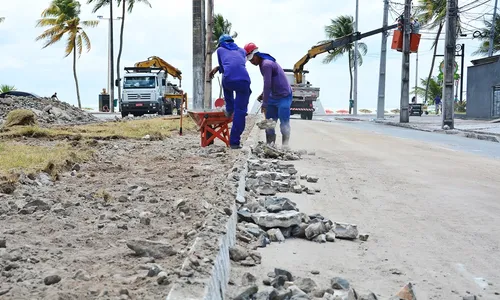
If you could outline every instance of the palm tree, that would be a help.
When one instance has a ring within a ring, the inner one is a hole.
[[[424,99],[427,99],[427,95],[429,91],[429,85],[431,81],[432,72],[434,68],[436,55],[438,42],[443,28],[446,21],[447,9],[446,11],[447,0],[420,0],[416,8],[416,14],[419,21],[422,25],[426,25],[428,29],[438,29],[436,35],[434,42],[431,48],[434,48],[434,51],[428,78],[426,82],[426,90],[425,94]],[[460,18],[457,21],[457,32],[460,32],[461,28]]]
[[[341,47],[336,48],[323,59],[323,63],[327,64],[337,60],[339,57],[343,57],[347,52],[349,64],[350,84],[350,99],[353,99],[353,79],[354,57],[356,54],[359,67],[363,64],[363,55],[366,55],[368,49],[366,44],[358,41],[358,52],[355,54],[354,43],[347,44]],[[331,24],[326,26],[325,27],[325,33],[328,39],[317,43],[320,44],[331,42],[331,41],[354,33],[354,21],[352,16],[344,15],[331,20]]]
[[[489,43],[492,24],[491,21],[483,20],[485,27],[481,30],[482,34],[477,38],[482,42],[479,47],[476,51],[471,54],[474,55],[487,55],[489,51]],[[497,15],[495,21],[495,25],[493,49],[493,54],[500,51],[500,16]]]
[[[208,65],[206,68],[208,69],[207,74],[208,77],[208,73],[212,68],[212,54],[214,49],[216,49],[219,39],[222,35],[227,34],[231,36],[234,40],[238,36],[238,32],[231,32],[232,28],[232,24],[228,20],[224,18],[222,14],[214,14],[214,21],[212,29],[212,45],[208,50],[207,61]],[[223,97],[222,96],[222,89],[220,89],[219,98]],[[207,79],[206,82],[212,82]],[[220,81],[218,86],[221,87]]]
[[[76,88],[78,105],[81,109],[81,103],[78,80],[76,70],[77,53],[80,58],[84,45],[88,52],[91,48],[90,40],[83,27],[96,27],[99,21],[81,21],[79,17],[80,13],[80,2],[73,0],[53,0],[50,6],[41,13],[42,19],[38,20],[36,27],[50,27],[35,39],[36,41],[45,40],[44,48],[59,42],[65,36],[67,36],[65,55],[66,57],[73,53],[73,72]]]
[[[232,28],[232,24],[228,20],[224,18],[222,14],[215,14],[214,16],[213,33],[212,32],[213,49],[218,43],[219,38],[224,34],[232,35],[230,36],[234,38],[235,38],[239,35],[236,31],[231,33]]]
[[[0,93],[4,93],[12,91],[15,91],[16,89],[14,85],[11,85],[3,84],[1,85],[0,86]]]
[[[121,82],[120,64],[123,47],[124,28],[126,12],[132,13],[135,3],[143,3],[151,8],[152,7],[148,0],[117,0],[119,7],[121,4],[122,10],[120,35],[119,53],[118,51],[116,68],[117,76],[117,81]],[[111,2],[111,0],[88,0],[86,4],[96,3],[92,11],[94,13],[104,7],[108,6]],[[122,85],[118,84],[118,102],[121,103],[121,86]]]
[[[441,95],[442,93],[443,86],[441,81],[434,77],[431,77],[429,81],[429,79],[420,79],[421,83],[422,86],[427,86],[427,82],[429,87],[427,94],[426,93],[426,89],[422,88],[424,87],[414,87],[412,91],[411,90],[411,94],[415,94],[415,92],[420,97],[425,99],[426,101],[425,102],[430,104],[434,104],[434,100],[437,95]],[[423,98],[426,97],[428,98]]]

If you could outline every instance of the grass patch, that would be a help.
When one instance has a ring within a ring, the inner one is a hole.
[[[0,175],[7,176],[18,173],[22,171],[28,174],[44,171],[55,177],[63,169],[69,168],[75,163],[84,161],[88,159],[92,156],[92,152],[88,150],[74,148],[67,144],[62,144],[50,147],[46,146],[36,146],[13,142],[0,142]]]
[[[110,139],[139,139],[147,135],[154,139],[161,139],[169,137],[175,131],[179,130],[179,119],[154,118],[154,119],[124,121],[72,126],[64,126],[48,128],[41,128],[37,126],[19,126],[11,128],[5,128],[0,132],[0,136],[5,138],[25,136],[30,137],[50,137],[54,138],[61,137],[87,138]],[[183,120],[183,131],[195,130],[196,126],[191,118],[187,117]]]
[[[31,110],[21,109],[17,109],[10,111],[7,115],[6,121],[4,126],[6,127],[17,126],[24,126],[22,125],[32,126],[37,124],[35,115]]]

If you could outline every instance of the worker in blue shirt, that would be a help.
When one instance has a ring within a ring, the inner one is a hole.
[[[250,85],[251,81],[246,66],[246,53],[244,49],[240,48],[235,44],[233,39],[230,35],[224,34],[219,39],[219,43],[217,51],[218,61],[219,66],[215,67],[209,74],[212,79],[217,71],[223,74],[222,82],[225,104],[225,112],[227,117],[233,116],[233,122],[230,134],[230,146],[233,150],[241,148],[241,136],[245,128],[246,118],[249,101],[251,93]]]

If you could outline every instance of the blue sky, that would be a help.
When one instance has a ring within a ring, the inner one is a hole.
[[[250,6],[243,4],[248,2],[229,0],[215,0],[215,11],[224,15],[233,25],[233,29],[239,33],[236,41],[241,47],[248,42],[256,43],[261,51],[271,53],[284,68],[289,68],[318,41],[325,39],[323,27],[329,23],[331,18],[344,14],[355,15],[355,1],[309,0],[254,0]],[[43,28],[34,28],[42,10],[51,2],[47,0],[2,1],[0,15],[7,18],[0,26],[0,84],[15,85],[18,90],[29,91],[48,97],[57,91],[60,99],[76,105],[76,94],[72,71],[72,57],[64,58],[64,42],[42,50],[43,42],[35,42],[35,37],[42,32]],[[153,9],[137,3],[134,13],[127,15],[124,50],[122,57],[122,68],[153,55],[160,56],[183,72],[183,89],[191,95],[192,87],[192,0],[150,0]],[[88,53],[83,53],[77,64],[82,104],[87,107],[96,107],[98,94],[107,86],[107,42],[108,22],[103,21],[98,27],[86,30],[92,41],[92,50]],[[326,65],[322,63],[323,56],[318,56],[305,66],[309,70],[308,81],[321,88],[321,100],[324,106],[338,109],[347,107],[349,98],[349,76],[346,58],[340,58],[336,62]],[[381,36],[377,35],[362,40],[368,45],[368,53],[364,59],[364,64],[359,68],[358,91],[358,108],[375,108],[377,99],[380,46]],[[401,53],[388,48],[387,71],[386,108],[399,107],[401,63]],[[476,27],[482,27],[481,14],[492,11],[494,0],[464,14],[461,18],[467,21],[466,28],[469,37],[458,42],[466,44],[466,66],[471,65],[470,60],[479,58],[470,55],[477,47],[478,41],[471,38]],[[364,32],[382,27],[383,0],[360,0],[359,31]],[[424,29],[419,54],[419,78],[427,77],[432,56],[430,31]],[[262,78],[257,67],[247,64],[252,80],[253,99],[257,97],[262,88]],[[86,0],[82,2],[82,20],[96,20],[98,15],[109,16],[109,8],[94,15]],[[393,22],[396,16],[395,11],[403,12],[402,0],[397,0],[393,2],[389,23]],[[415,55],[411,54],[411,84],[415,83]],[[120,22],[115,21],[115,55],[117,54]],[[459,6],[472,7],[473,0],[459,0]],[[216,78],[212,96],[217,97],[219,91]],[[442,39],[437,50],[442,54],[444,50],[444,44]],[[439,64],[441,58],[436,62],[435,75]]]

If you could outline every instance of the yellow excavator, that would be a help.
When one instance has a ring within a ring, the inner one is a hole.
[[[161,115],[168,115],[173,113],[173,109],[176,108],[177,114],[181,114],[181,107],[187,110],[187,94],[180,89],[182,80],[182,72],[158,56],[151,56],[146,60],[135,63],[134,67],[125,67],[126,73],[124,77],[122,109],[122,115],[127,115],[131,113],[135,115],[141,115],[147,113],[157,113]],[[179,80],[179,85],[173,84],[167,80],[169,75]]]
[[[396,28],[398,24],[396,24],[381,28],[364,33],[356,32],[334,40],[314,46],[299,60],[295,64],[293,69],[284,69],[293,90],[293,99],[291,107],[291,114],[300,114],[302,119],[306,119],[311,120],[315,109],[313,103],[315,101],[319,98],[319,93],[320,89],[311,85],[305,78],[305,74],[310,73],[304,70],[304,66],[308,63],[310,59],[314,58],[318,55],[329,52],[334,51],[335,49],[354,42],[364,38]]]

